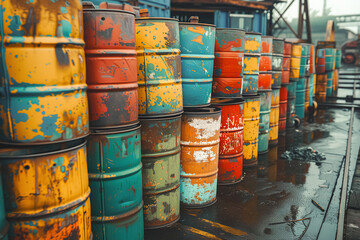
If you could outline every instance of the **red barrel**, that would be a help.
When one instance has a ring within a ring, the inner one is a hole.
[[[289,83],[290,75],[290,71],[288,70],[284,70],[282,71],[281,80],[281,84],[287,84]]]
[[[212,105],[222,109],[221,114],[220,140],[219,151],[219,161],[218,180],[218,184],[222,185],[229,184],[233,184],[241,181],[243,174],[243,139],[244,117],[244,100],[240,99],[230,99],[212,98]]]
[[[282,69],[285,70],[290,70],[291,57],[289,56],[284,56],[283,58],[283,62]]]
[[[281,89],[280,90],[280,101],[279,118],[279,132],[284,132],[286,131],[287,105],[287,89],[286,85],[282,85]]]
[[[284,44],[284,50],[283,55],[286,56],[291,56],[291,52],[292,44],[291,42],[285,41]]]
[[[84,22],[84,37],[86,44],[85,52],[86,56],[86,79],[88,86],[90,128],[109,128],[137,124],[138,118],[137,66],[135,44],[135,14],[125,11],[113,9],[101,9],[88,8],[83,10]]]
[[[272,73],[270,72],[266,73],[261,73],[259,74],[258,89],[261,90],[271,89],[272,77]]]

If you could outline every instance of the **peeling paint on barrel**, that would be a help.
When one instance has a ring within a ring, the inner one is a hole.
[[[327,82],[327,74],[322,74],[318,73],[320,74],[316,74],[316,100],[319,102],[325,102],[326,100],[327,91],[326,93]]]
[[[221,108],[221,122],[220,133],[219,156],[219,160],[218,185],[233,184],[241,181],[243,174],[243,139],[244,117],[244,100],[240,99],[225,99],[217,98],[212,100],[212,106]]]
[[[208,107],[206,108],[197,108],[185,110],[181,123],[181,183],[180,187],[181,193],[181,204],[185,207],[204,207],[213,204],[216,200],[219,151],[221,116],[221,110],[217,108]]]
[[[176,116],[164,118],[139,118],[142,125],[141,134],[141,146],[143,169],[144,214],[144,224],[145,228],[157,228],[166,226],[175,222],[180,218],[180,145],[181,123],[181,114]]]
[[[287,109],[287,85],[282,85],[280,91],[280,100],[279,117],[279,133],[282,133],[286,131],[286,127]]]
[[[243,79],[243,62],[244,54],[245,32],[239,29],[223,29],[216,29],[215,46],[215,54],[213,80],[212,97],[241,97],[242,93]]]
[[[256,165],[258,158],[258,142],[259,128],[260,106],[260,95],[254,96],[248,96],[244,97],[245,102],[244,107],[244,142],[243,149],[244,167]]]
[[[261,90],[263,91],[259,91],[260,99],[260,109],[259,130],[259,142],[258,153],[261,154],[268,152],[269,132],[270,121],[271,101],[272,91],[270,90]]]
[[[54,144],[47,147],[48,152],[44,153],[43,147],[34,147],[7,149],[0,150],[0,159],[2,163],[2,176],[4,191],[5,207],[7,214],[7,218],[10,224],[9,235],[9,239],[49,239],[53,238],[70,239],[90,239],[91,235],[90,202],[89,196],[90,190],[88,183],[88,177],[86,159],[86,146],[83,140],[62,144]]]
[[[138,98],[137,87],[135,37],[135,15],[129,12],[112,9],[84,9],[84,36],[86,44],[85,52],[86,56],[88,93],[89,103],[90,128],[115,128],[121,126],[137,125],[138,119]]]
[[[88,139],[87,148],[89,180],[90,187],[92,190],[90,197],[91,203],[92,229],[94,239],[110,239],[114,236],[121,239],[144,239],[143,224],[143,216],[141,211],[143,206],[142,201],[142,176],[140,126],[136,126],[128,129],[96,130],[92,132]],[[128,223],[130,218],[135,220],[132,224]]]
[[[279,117],[279,113],[280,93],[280,89],[272,89],[271,105],[270,120],[269,142],[269,146],[273,146],[277,144],[278,142],[278,133]]]
[[[2,3],[2,20],[4,24],[1,30],[2,40],[0,64],[3,80],[0,86],[0,92],[3,92],[5,97],[0,98],[1,119],[0,124],[0,141],[13,144],[40,144],[60,142],[83,137],[88,134],[88,111],[85,78],[85,63],[82,21],[82,10],[81,1],[75,0],[70,4],[64,0],[54,2],[50,0],[19,1],[6,1]],[[60,8],[67,9],[61,13]]]
[[[183,110],[183,102],[181,72],[180,45],[179,32],[179,25],[177,19],[155,18],[140,18],[135,20],[136,45],[137,55],[137,79],[139,87],[138,92],[139,115],[144,116],[175,115],[179,113]]]
[[[246,74],[245,76],[244,74],[243,87],[243,95],[256,95],[258,90],[258,86],[259,76],[258,74]]]
[[[264,73],[260,72],[259,75],[258,86],[258,90],[262,90],[271,89],[272,76],[272,72],[266,72]]]
[[[209,105],[210,103],[212,88],[214,59],[215,43],[215,25],[196,23],[179,23],[180,39],[181,61],[181,70],[184,106],[200,106]]]

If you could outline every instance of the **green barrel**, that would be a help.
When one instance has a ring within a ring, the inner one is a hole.
[[[180,218],[180,145],[181,123],[181,114],[173,117],[155,118],[141,118],[140,121],[142,126],[141,133],[141,149],[143,168],[143,181],[144,203],[144,224],[145,228],[158,228],[166,226],[175,222]]]
[[[92,230],[94,239],[104,240],[117,239],[139,240],[144,238],[142,200],[141,147],[140,126],[126,129],[118,129],[110,131],[93,131],[88,139],[87,155],[89,178],[89,183],[91,190],[90,198],[91,202],[91,210]]]
[[[259,139],[258,153],[261,154],[266,153],[268,150],[269,136],[270,116],[271,106],[271,102],[272,90],[262,90],[258,92],[260,96],[260,110],[259,131],[259,135],[258,139]]]
[[[301,77],[297,83],[296,88],[296,93],[295,110],[295,114],[301,119],[305,117],[305,78],[303,77]]]
[[[335,49],[333,48],[326,48],[325,51],[325,72],[334,70],[335,62]]]

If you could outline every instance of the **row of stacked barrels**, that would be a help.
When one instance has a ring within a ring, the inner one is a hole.
[[[341,50],[336,48],[336,42],[332,41],[319,41],[316,50],[316,100],[319,102],[325,102],[327,97],[336,96],[338,87],[339,69],[341,65]]]

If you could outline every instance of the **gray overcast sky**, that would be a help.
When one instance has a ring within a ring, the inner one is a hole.
[[[327,0],[327,8],[331,9],[330,15],[343,15],[356,14],[360,14],[360,0]],[[309,7],[310,13],[313,9],[319,11],[318,15],[322,15],[323,3],[324,5],[324,0],[308,0],[309,2]],[[298,9],[299,3],[298,5],[299,0],[296,0],[293,4],[288,10],[285,15],[289,20],[298,17]],[[281,9],[285,9],[285,4],[282,4]],[[289,4],[292,0],[287,0]]]

